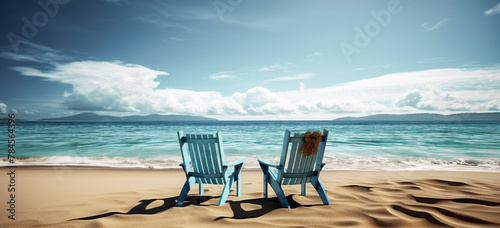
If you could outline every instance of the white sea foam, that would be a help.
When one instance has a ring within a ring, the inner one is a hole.
[[[373,157],[357,156],[349,154],[326,154],[324,158],[325,166],[325,170],[363,170],[386,171],[405,170],[409,171],[424,170],[459,171],[477,171],[500,172],[500,159],[464,159],[466,158],[452,159],[422,158],[394,157]],[[56,156],[52,157],[40,157],[18,158],[15,164],[17,166],[64,166],[87,167],[129,168],[163,169],[180,168],[179,165],[182,161],[181,156],[176,157],[156,158],[148,159],[115,157],[111,158],[105,157],[79,157]],[[260,169],[257,158],[262,158],[275,163],[279,162],[280,157],[260,157],[255,155],[253,156],[227,156],[226,161],[231,162],[241,158],[246,158],[243,169]],[[13,165],[3,161],[0,166],[8,166]]]
[[[324,161],[327,164],[326,169],[339,170],[384,170],[388,171],[399,170],[426,170],[459,171],[485,171],[500,172],[500,159],[467,159],[463,158],[451,159],[403,157],[398,157],[378,156],[370,157],[358,156],[350,154],[340,154],[332,155],[326,154]]]
[[[40,157],[18,158],[15,164],[3,163],[0,166],[13,166],[11,165],[20,166],[63,166],[86,167],[96,167],[119,168],[148,168],[152,169],[175,168],[179,167],[180,161],[176,160],[156,158],[157,159],[147,159],[131,158],[115,157],[111,158],[105,157],[80,157],[58,156],[51,157]]]

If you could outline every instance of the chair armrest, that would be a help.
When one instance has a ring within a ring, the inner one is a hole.
[[[242,159],[238,159],[238,160],[228,164],[226,164],[223,166],[230,167],[228,166],[233,166],[242,165],[245,161],[247,159],[243,158],[240,158]]]
[[[320,172],[326,164],[327,163],[322,163],[320,168]]]
[[[273,167],[277,168],[279,165],[280,164],[273,163],[268,161],[264,159],[258,159],[258,161],[260,165],[264,165],[269,167]]]

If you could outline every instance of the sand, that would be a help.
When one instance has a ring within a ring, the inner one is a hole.
[[[205,195],[199,196],[196,184],[182,207],[173,207],[186,177],[180,169],[168,170],[81,168],[57,167],[15,167],[15,221],[8,218],[10,195],[8,187],[10,181],[9,168],[1,167],[0,194],[1,210],[0,227],[254,227],[453,227],[500,227],[500,174],[483,172],[407,171],[323,171],[320,176],[332,205],[322,205],[320,198],[310,185],[307,189],[307,196],[300,196],[300,186],[285,186],[284,190],[292,206],[292,210],[282,208],[270,187],[270,199],[262,199],[262,173],[258,170],[242,170],[242,196],[236,198],[234,188],[224,206],[216,206],[223,186],[205,185]]]

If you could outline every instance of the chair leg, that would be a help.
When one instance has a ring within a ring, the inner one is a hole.
[[[232,180],[229,184],[229,189],[228,187],[229,191],[230,192],[234,184],[235,181],[236,183],[236,177],[233,175],[231,176],[233,181]],[[227,181],[226,183],[228,183]]]
[[[236,189],[237,197],[241,197],[241,177],[242,176],[238,175],[235,181],[236,181],[237,187],[236,185]]]
[[[283,190],[280,185],[279,185],[275,179],[271,178],[269,178],[269,182],[271,186],[276,194],[283,208],[290,208],[290,206],[287,200]]]
[[[301,194],[302,196],[306,196],[306,183],[302,183],[301,186]]]
[[[267,173],[264,174],[263,185],[263,196],[264,198],[268,198],[268,190],[269,174]]]
[[[224,205],[226,201],[232,186],[234,182],[234,175],[230,175],[227,180],[225,184],[219,201],[218,206],[222,206]]]
[[[204,187],[203,183],[200,182],[199,185],[199,194],[202,195],[204,194]]]
[[[311,181],[311,183],[318,193],[324,205],[330,205],[330,202],[327,195],[326,194],[325,190],[320,180],[318,179],[319,180]]]
[[[268,166],[260,164],[261,168],[263,172],[263,196],[264,198],[268,198],[268,190],[269,174],[268,172],[269,168]]]
[[[236,188],[237,197],[241,197],[241,171],[242,165],[239,165],[235,167],[235,180],[237,185]]]
[[[196,181],[194,177],[189,177],[184,184],[180,194],[177,199],[176,206],[182,206],[182,205],[190,190],[195,183]]]

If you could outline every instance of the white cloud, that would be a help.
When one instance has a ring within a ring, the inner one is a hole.
[[[303,91],[307,89],[307,85],[306,87],[305,83],[301,82],[299,84],[299,90],[302,91]]]
[[[184,41],[184,39],[179,38],[175,37],[171,37],[170,39],[176,41]]]
[[[315,52],[311,55],[309,56],[312,57],[313,57],[322,55],[323,54],[319,52]]]
[[[235,101],[228,97],[223,97],[219,92],[201,92],[173,89],[155,89],[160,83],[154,80],[159,76],[168,74],[167,72],[157,71],[135,64],[126,64],[119,62],[107,62],[83,61],[56,65],[52,70],[45,72],[29,67],[13,67],[12,69],[20,72],[24,75],[40,77],[50,80],[73,85],[73,90],[65,94],[63,104],[72,110],[113,111],[143,113],[173,113],[207,115],[220,115],[246,112]]]
[[[428,23],[427,22],[422,24],[421,27],[423,27],[429,31],[432,31],[437,29],[441,27],[449,22],[449,19],[447,18],[445,18],[441,20],[440,21],[433,25],[432,26]]]
[[[307,88],[302,82],[296,90],[280,92],[273,92],[266,88],[258,86],[227,96],[215,91],[195,91],[175,89],[157,89],[159,82],[155,81],[158,77],[167,76],[167,72],[153,70],[140,65],[117,62],[82,61],[56,64],[51,69],[43,71],[30,67],[11,67],[23,75],[39,77],[49,80],[72,85],[73,89],[65,93],[63,104],[71,110],[87,110],[147,114],[151,113],[170,114],[210,115],[222,119],[328,119],[344,115],[365,115],[379,113],[433,112],[439,113],[472,111],[477,112],[498,110],[500,106],[500,70],[441,69],[398,73],[321,88]],[[312,78],[313,74],[308,73],[277,78],[273,80],[295,80]],[[212,79],[232,78],[230,72],[222,72],[212,75]],[[6,112],[7,106],[0,104],[0,111]]]
[[[417,105],[420,101],[422,98],[420,91],[416,90],[408,90],[405,94],[401,96],[395,101],[395,105],[399,107],[407,107],[405,106],[413,107],[417,107]]]
[[[314,52],[313,54],[306,56],[306,60],[312,60],[319,56],[323,55],[322,54],[321,52]]]
[[[1,114],[7,113],[7,105],[3,103],[0,103],[0,113],[3,113]]]
[[[255,20],[255,18],[252,19],[254,20],[237,20],[237,19],[233,17],[229,18],[230,17],[224,17],[224,20],[219,21],[221,22],[231,24],[237,26],[242,26],[240,27],[256,30],[270,31],[274,27],[275,27],[274,23],[272,21],[260,20]],[[218,15],[216,14],[210,14],[213,15]],[[218,16],[217,19],[219,20]]]
[[[428,88],[425,92],[421,101],[417,104],[417,108],[421,110],[430,110],[453,111],[467,111],[471,109],[471,105],[462,100],[456,98],[446,92],[443,92],[441,88],[437,87],[432,87]]]
[[[34,115],[38,113],[39,113],[39,112],[35,110],[36,111],[31,111],[25,110],[21,113],[28,115]]]
[[[290,104],[284,99],[277,94],[275,94],[263,87],[256,87],[249,89],[244,93],[237,93],[233,94],[232,98],[237,102],[250,114],[255,114],[259,115],[264,114],[280,114],[289,113],[294,111],[294,107]]]
[[[42,61],[30,55],[20,54],[9,52],[2,52],[1,54],[0,52],[0,57],[7,59],[18,61],[36,62],[42,62]]]
[[[217,80],[224,79],[235,78],[235,76],[228,74],[231,72],[222,72],[214,74],[213,74],[208,77],[211,79]]]
[[[58,51],[46,46],[30,42],[24,42],[20,41],[20,47],[22,47],[19,53],[8,52],[6,51],[0,53],[0,57],[3,58],[16,61],[31,62],[43,63],[54,64],[61,61],[69,60],[72,58],[65,55]]]
[[[175,26],[173,24],[164,20],[155,19],[148,16],[140,16],[142,17],[138,17],[131,19],[133,20],[147,23],[152,25],[156,25],[162,28]]]
[[[302,73],[304,74],[299,74],[292,76],[284,76],[271,79],[274,81],[287,81],[296,80],[309,79],[314,77],[314,74],[312,73]]]
[[[193,31],[193,29],[188,27],[184,24],[176,22],[176,21],[169,17],[154,18],[149,15],[145,16],[141,16],[133,18],[130,20],[146,23],[155,26],[157,26],[162,29],[169,28],[173,27],[181,29],[185,31]]]
[[[394,105],[402,108],[406,111],[415,111],[419,110],[426,111],[473,111],[473,105],[468,103],[464,100],[458,99],[454,97],[448,92],[443,92],[441,88],[433,86],[426,86],[423,90],[413,89],[408,91],[394,101]],[[482,108],[484,112],[485,111],[489,111]]]
[[[344,115],[348,114],[363,115],[382,113],[429,112],[434,112],[438,113],[471,111],[475,112],[488,111],[493,111],[500,107],[500,70],[475,70],[453,69],[440,69],[415,72],[409,72],[386,75],[374,78],[361,80],[330,87],[283,92],[274,94],[284,99],[295,108],[296,112],[289,114],[298,118],[308,118],[310,114],[319,118],[328,118],[334,115]]]
[[[269,66],[265,65],[261,67],[261,68],[256,71],[260,72],[267,72],[272,71],[285,69],[283,68],[285,67],[279,64],[276,64],[274,65]]]
[[[500,3],[499,3],[492,8],[485,11],[484,14],[488,16],[494,14],[500,14]]]

